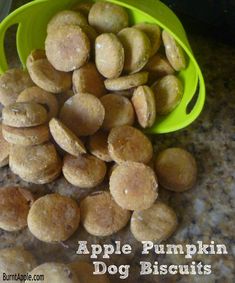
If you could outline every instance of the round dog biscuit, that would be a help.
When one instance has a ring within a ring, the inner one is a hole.
[[[90,93],[96,96],[96,97],[100,97],[105,94],[106,90],[105,91],[104,80],[103,78],[97,70],[95,65],[93,63],[89,63],[74,71],[73,74],[72,81],[73,79],[73,88],[75,93]]]
[[[48,33],[45,43],[45,48],[47,57],[49,61],[54,67],[57,70],[65,72],[69,72],[79,68],[86,63],[89,57],[90,49],[90,42],[87,36],[79,26],[71,25],[66,25],[68,26],[63,26],[58,29],[52,33]]]
[[[61,110],[60,114],[60,118],[64,124],[74,132],[78,136],[86,136],[94,134],[101,126],[104,120],[105,114],[105,110],[102,104],[98,98],[93,95],[86,93],[81,93],[73,96],[67,100]]]
[[[2,133],[4,137],[4,139],[10,143],[10,144],[14,144],[23,146],[27,146],[38,145],[43,143],[49,140],[50,138],[49,128],[47,124],[44,124],[39,126],[27,128],[19,128],[11,127],[4,125],[2,127]]]
[[[86,150],[81,140],[69,129],[60,121],[57,119],[53,118],[49,123],[50,131],[54,139],[59,146],[65,151],[75,156],[86,153]]]
[[[133,28],[126,28],[119,32],[118,36],[124,48],[125,56],[124,70],[128,73],[135,73],[141,70],[147,63],[150,57],[152,50],[150,41],[146,34],[140,30],[132,27]]]
[[[2,125],[0,122],[0,168],[5,166],[8,165],[9,159],[10,145],[5,139],[3,136],[2,129]]]
[[[80,283],[76,275],[69,266],[61,263],[54,263],[50,262],[52,263],[45,263],[33,269],[29,274],[30,276],[31,274],[31,278],[40,278],[41,275],[43,275],[43,279],[39,280],[36,281],[39,283],[53,283],[51,282],[58,283]],[[30,283],[31,281],[26,280],[25,283]]]
[[[30,88],[28,88],[21,92],[17,99],[17,102],[30,102],[32,101],[42,105],[48,110],[48,120],[50,120],[52,118],[57,116],[58,112],[58,103],[56,97],[52,94],[36,86]]]
[[[146,84],[148,80],[148,72],[140,72],[138,73],[113,79],[106,79],[104,82],[106,89],[107,89],[111,91],[120,91],[127,90]]]
[[[55,69],[50,63],[47,59],[41,59],[33,62],[28,69],[31,77],[35,84],[46,91],[53,93],[60,93],[66,91],[70,89],[72,85],[72,78],[70,73],[61,72]]]
[[[9,248],[1,249],[0,252],[0,273],[9,275],[12,274],[19,274],[23,275],[26,274],[36,267],[37,264],[35,259],[33,255],[29,252],[20,247],[17,247],[13,248]],[[20,281],[16,280],[12,279],[13,280],[7,280],[7,282],[12,283],[16,283]]]
[[[80,219],[80,211],[78,206],[76,202],[71,198],[57,194],[50,194],[45,196],[44,196],[35,201],[30,210],[28,216],[28,225],[29,229],[34,236],[41,241],[50,243],[53,242],[59,242],[67,240],[77,229],[79,225]]]
[[[46,55],[45,50],[41,49],[34,49],[28,56],[26,62],[26,66],[28,70],[30,69],[32,65],[35,61],[43,59],[47,59]]]
[[[69,264],[69,266],[75,273],[79,279],[79,282],[82,283],[111,283],[105,274],[97,275],[93,274],[94,270],[94,268],[92,264],[85,262],[81,261],[77,261]]]
[[[168,239],[175,231],[178,223],[176,214],[170,207],[158,200],[153,206],[146,210],[138,211],[134,211],[131,220],[131,231],[135,238],[139,241],[151,241],[155,243],[160,243]]]
[[[4,230],[9,232],[18,231],[24,229],[27,225],[27,218],[30,207],[33,202],[33,197],[30,191],[26,190],[22,188],[14,187],[4,187],[0,189],[0,228]]]
[[[49,22],[47,28],[47,33],[52,33],[56,31],[62,27],[66,25],[75,25],[81,26],[79,25],[84,25],[88,24],[86,19],[80,12],[76,11],[66,10],[65,10],[58,12]]]
[[[186,68],[186,60],[184,52],[182,48],[179,44],[169,33],[164,30],[162,33],[162,37],[165,48],[165,52],[168,59],[173,68],[177,71],[178,71],[182,70]]]
[[[103,33],[117,33],[124,28],[128,26],[129,18],[128,20],[128,15],[124,8],[114,4],[106,2],[100,1],[102,2],[97,2],[91,7],[88,18],[89,24],[95,28],[98,32]]]
[[[75,186],[77,186],[81,188],[92,188],[100,184],[103,180],[106,174],[106,167],[105,162],[91,155],[86,154],[88,155],[81,155],[77,157],[72,156],[70,155],[66,155],[64,159],[63,170],[64,177],[66,178],[68,182]]]
[[[122,209],[121,207],[116,204],[112,197],[110,193],[106,192],[98,192],[85,198],[81,203],[81,221],[83,225],[87,232],[93,235],[98,236],[110,236],[117,232],[126,226],[130,218],[130,211]]]
[[[93,155],[102,160],[106,162],[111,162],[112,160],[112,159],[109,154],[108,147],[108,133],[101,131],[99,131],[94,134],[94,135],[89,137],[89,149],[92,155]]]
[[[128,125],[133,125],[135,118],[134,110],[132,105],[128,98],[119,95],[113,94],[109,94],[104,96],[100,99],[105,109],[105,116],[102,128],[106,130],[110,130],[115,127],[119,126]]]
[[[143,164],[134,162],[126,162],[116,167],[112,173],[110,180],[110,191],[116,203],[124,209],[133,210],[142,210],[147,209],[152,206],[156,199],[158,195],[157,191],[158,187],[157,179],[153,170],[149,167]]]
[[[9,105],[15,102],[20,92],[21,92],[25,89],[34,85],[28,73],[28,72],[25,71],[21,69],[10,69],[0,76],[0,103],[4,105],[5,106]]]
[[[121,75],[124,65],[124,61],[125,57],[124,53],[124,49],[120,41],[116,35],[111,33],[105,33],[107,34],[102,34],[96,38],[95,45],[95,60],[97,68],[101,74],[105,77],[110,79],[117,78]]]
[[[175,109],[175,108],[180,102],[182,98],[183,94],[183,86],[181,82],[176,76],[172,75],[167,75],[158,81],[153,84],[152,89],[155,95],[156,105],[156,110],[157,114],[161,115],[165,115],[169,113]]]
[[[147,164],[151,160],[153,153],[153,148],[151,143],[147,137],[139,130],[133,127],[129,126],[121,126],[112,129],[109,135],[108,140],[108,147],[110,155],[113,160],[118,163],[122,163],[126,161],[131,161],[143,163]]]
[[[40,125],[46,122],[47,120],[47,112],[45,108],[39,104],[38,104],[34,102],[17,102],[5,107],[2,112],[3,124],[6,125],[19,128],[24,127],[31,127]]]
[[[48,183],[56,179],[60,175],[62,166],[61,161],[56,151],[55,146],[49,142],[44,144],[35,146],[30,146],[26,147],[24,146],[12,145],[10,151],[9,165],[13,173],[14,173],[21,177],[23,180],[37,184],[43,184]]]
[[[155,96],[153,92],[150,87],[146,86],[139,86],[134,92],[132,99],[132,103],[134,107],[138,119],[139,125],[140,123],[141,127],[145,128],[153,126],[154,123],[156,119],[156,107]]]
[[[153,56],[159,49],[161,45],[161,30],[159,26],[155,24],[147,23],[139,23],[139,24],[132,26],[135,28],[140,30],[146,34],[150,40],[151,46],[151,56]]]
[[[197,167],[196,162],[194,158],[190,153],[183,149],[179,148],[170,148],[161,152],[157,157],[155,164],[155,168],[157,176],[158,176],[159,182],[163,187],[169,190],[177,192],[182,192],[187,190],[191,188],[195,185],[197,177]]]

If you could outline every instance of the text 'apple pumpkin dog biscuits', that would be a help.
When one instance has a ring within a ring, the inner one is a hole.
[[[18,95],[25,89],[34,85],[27,71],[20,69],[15,69],[17,68],[13,69],[10,69],[0,76],[0,103],[6,106],[15,102],[16,102]]]
[[[5,139],[3,136],[2,129],[2,125],[0,122],[0,167],[3,167],[7,165],[9,161],[10,145]]]
[[[142,128],[152,127],[156,119],[156,105],[155,96],[153,92],[150,87],[146,86],[139,86],[134,92],[132,98],[132,103],[134,107],[137,117],[138,121]]]
[[[79,225],[80,219],[80,210],[75,200],[71,198],[57,194],[49,194],[36,200],[32,206],[29,212],[28,217],[28,225],[29,229],[33,235],[41,241],[51,243],[55,242],[59,242],[67,240],[77,229]]]
[[[36,86],[25,89],[23,92],[22,91],[19,95],[17,99],[17,102],[34,102],[43,105],[46,109],[48,113],[48,120],[50,120],[52,118],[57,116],[58,112],[58,103],[56,98],[53,94],[46,91]]]
[[[96,2],[91,8],[88,16],[89,24],[95,28],[98,32],[103,33],[117,33],[124,28],[128,26],[129,18],[128,20],[128,15],[126,11],[123,7],[110,3],[102,1],[98,2]]]
[[[121,74],[124,66],[124,62],[125,58],[124,49],[120,41],[116,35],[111,33],[105,33],[107,34],[102,34],[97,37],[95,43],[95,60],[97,68],[101,74],[105,77],[110,79],[119,77]],[[109,60],[106,59],[109,58]]]
[[[51,282],[58,283],[80,283],[76,275],[69,266],[61,263],[55,263],[51,262],[49,263],[45,263],[38,266],[32,270],[29,274],[32,278],[36,278],[36,277],[40,278],[41,275],[44,275],[42,280],[37,280],[38,283],[53,283]],[[25,283],[30,283],[31,281],[26,280]]]
[[[20,187],[4,187],[0,189],[0,208],[1,206],[0,215],[0,228],[6,231],[18,231],[24,229],[27,225],[27,218],[30,207],[33,204],[34,198],[30,191]]]
[[[106,174],[106,163],[94,156],[86,154],[87,155],[81,155],[77,157],[70,155],[66,155],[64,159],[63,172],[64,176],[68,182],[75,186],[82,188],[93,188],[98,185],[102,182]]]
[[[131,218],[131,231],[135,238],[139,241],[151,241],[155,243],[160,243],[168,239],[175,231],[178,224],[177,217],[174,211],[168,206],[160,201],[157,201],[154,205],[149,208],[145,210],[139,211],[134,211],[134,212]]]
[[[75,93],[90,93],[96,96],[96,97],[100,97],[106,93],[105,87],[104,84],[104,79],[101,75],[97,70],[95,64],[91,63],[88,63],[83,66],[77,70],[76,69],[73,73],[72,79],[73,81],[73,89]]]
[[[86,150],[81,140],[69,129],[60,121],[57,119],[53,118],[49,123],[50,131],[54,139],[59,146],[65,151],[75,156],[86,153]]]
[[[105,109],[105,116],[104,121],[101,127],[105,130],[110,130],[115,127],[125,125],[132,125],[134,124],[135,116],[134,110],[132,105],[129,99],[123,96],[114,94],[109,94],[104,96],[100,99]]]
[[[73,96],[67,100],[61,110],[60,114],[60,118],[63,123],[69,128],[78,136],[86,136],[91,135],[98,131],[102,124],[104,120],[105,114],[105,110],[102,104],[98,98],[93,95],[86,93],[81,93]]]
[[[76,274],[79,279],[79,283],[111,283],[106,275],[107,274],[101,274],[95,275],[94,272],[94,268],[92,264],[86,262],[80,261],[77,261],[70,263],[69,266]]]
[[[90,42],[87,36],[79,26],[71,25],[66,25],[61,27],[52,33],[48,33],[45,43],[45,48],[47,57],[49,61],[57,71],[68,72],[73,71],[79,68],[86,63],[89,58],[90,50]]]
[[[150,57],[151,53],[151,44],[149,39],[145,33],[140,30],[133,27],[129,27],[124,29],[118,33],[118,36],[124,48],[125,56],[124,70],[128,73],[135,73],[141,70],[147,63]]]
[[[26,274],[36,267],[37,263],[36,260],[32,254],[28,251],[20,247],[17,247],[13,248],[9,248],[1,249],[0,252],[0,273],[9,275],[12,274],[19,274],[21,275]],[[13,283],[18,282],[14,280],[15,281],[8,281]]]
[[[103,192],[97,192],[85,198],[81,203],[81,221],[84,227],[87,231],[89,233],[96,236],[109,236],[117,232],[125,227],[130,218],[130,211],[121,208],[113,199],[110,193],[101,191]]]
[[[93,135],[89,137],[88,145],[90,150],[91,154],[102,160],[106,162],[111,162],[112,160],[108,150],[108,134],[107,132],[99,131]]]
[[[153,148],[151,143],[147,137],[142,132],[135,128],[130,126],[121,126],[112,129],[109,135],[108,140],[108,147],[110,155],[114,161],[118,163],[122,163],[126,161],[131,161],[143,163],[147,164],[151,160],[153,153]]]
[[[42,144],[50,139],[50,135],[49,128],[47,124],[43,124],[43,125],[33,127],[23,128],[17,128],[4,125],[2,125],[2,133],[4,137],[4,139],[10,143],[10,144],[14,144],[24,146],[29,146]]]
[[[159,183],[165,188],[177,192],[182,192],[187,190],[191,188],[195,185],[197,177],[197,166],[196,162],[194,158],[190,153],[183,149],[179,148],[169,148],[159,153],[156,159],[155,163],[155,167],[156,173],[159,179]]]
[[[9,105],[4,108],[3,109],[2,113],[3,123],[5,125],[14,127],[18,128],[31,127],[40,125],[44,124],[47,120],[48,118],[46,109],[42,106],[41,105],[34,102],[16,102],[14,103]]]
[[[37,184],[43,184],[51,182],[57,178],[60,175],[61,171],[62,164],[54,145],[49,142],[41,145],[32,146],[24,147],[26,146],[11,145],[10,151],[9,164],[12,171],[23,179],[23,180]]]
[[[155,174],[153,170],[149,167],[143,164],[134,162],[125,162],[114,169],[110,178],[110,190],[112,195],[114,199],[123,209],[132,210],[142,210],[147,209],[152,206],[156,199],[158,195],[157,191],[158,187],[157,179]]]

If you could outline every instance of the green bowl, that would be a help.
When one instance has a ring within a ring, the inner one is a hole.
[[[183,128],[189,125],[198,117],[202,110],[205,100],[205,86],[203,76],[189,44],[185,31],[181,23],[174,13],[166,6],[158,0],[106,0],[109,2],[115,3],[128,9],[132,24],[143,22],[155,23],[172,34],[185,51],[188,56],[188,63],[187,68],[179,73],[179,77],[183,81],[184,87],[184,93],[181,103],[170,114],[158,118],[155,124],[148,132],[155,133],[169,133]],[[25,66],[26,58],[33,49],[40,48],[44,48],[44,43],[46,36],[46,27],[48,22],[55,13],[61,10],[70,8],[72,5],[82,1],[76,0],[36,0],[23,6],[11,13],[8,17],[4,19],[0,25],[0,74],[8,69],[8,66],[5,54],[4,45],[5,34],[8,28],[14,24],[18,24],[17,36],[16,41],[18,54],[23,66]]]

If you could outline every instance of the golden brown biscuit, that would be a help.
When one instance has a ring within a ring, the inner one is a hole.
[[[153,126],[154,123],[156,119],[156,107],[155,96],[153,92],[150,87],[146,86],[139,86],[134,92],[132,99],[132,103],[134,107],[138,119],[139,125],[140,123],[141,127],[145,128]]]
[[[79,282],[82,283],[111,283],[105,274],[99,275],[95,275],[93,274],[94,270],[94,267],[89,263],[81,261],[77,261],[69,264],[69,266],[76,274],[79,279]]]
[[[26,88],[30,87],[34,85],[27,71],[25,71],[21,69],[10,69],[0,76],[0,103],[4,105],[5,106],[9,105],[15,102],[20,92],[21,92]]]
[[[81,221],[83,225],[87,232],[93,235],[102,237],[106,236],[110,236],[117,232],[126,226],[130,218],[130,212],[121,208],[116,203],[109,192],[104,192],[100,191],[102,192],[97,192],[85,198],[81,203]]]
[[[153,148],[151,143],[147,137],[142,132],[135,128],[130,126],[121,126],[112,129],[109,135],[108,140],[108,147],[110,155],[114,161],[118,163],[122,163],[126,161],[131,161],[143,163],[147,164],[151,160],[153,153]]]
[[[128,15],[126,11],[123,7],[110,3],[102,1],[98,2],[97,2],[91,7],[88,18],[89,24],[95,28],[98,32],[103,33],[117,33],[124,28],[128,26],[129,18],[128,20]]]
[[[53,118],[49,123],[50,131],[54,139],[59,146],[65,151],[75,156],[86,153],[86,150],[81,140],[69,129],[60,121],[57,119]]]
[[[161,45],[161,30],[159,26],[155,24],[147,23],[140,23],[133,26],[133,27],[140,30],[146,34],[150,40],[151,46],[151,55],[149,56],[153,56],[159,49]]]
[[[65,10],[58,12],[49,22],[47,28],[47,33],[52,33],[56,31],[62,27],[66,25],[78,25],[78,26],[87,24],[87,20],[86,19],[80,12],[76,11],[66,10]]]
[[[80,219],[80,211],[78,206],[76,202],[71,198],[57,194],[49,194],[38,199],[34,203],[30,209],[28,216],[28,226],[31,233],[38,239],[44,242],[59,242],[67,240],[77,229],[79,225]]]
[[[6,125],[19,128],[24,127],[31,127],[40,125],[46,122],[48,118],[46,109],[42,106],[41,105],[34,102],[16,102],[12,104],[5,107],[2,112],[3,124]]]
[[[176,76],[172,75],[167,75],[156,82],[152,85],[152,89],[155,95],[156,105],[156,110],[157,114],[161,115],[165,115],[169,113],[175,109],[175,108],[180,102],[182,98],[183,94],[183,86],[181,82]]]
[[[105,33],[107,34],[102,34],[96,38],[95,45],[95,60],[97,68],[102,75],[107,78],[111,79],[119,77],[121,75],[124,65],[124,61],[125,57],[124,50],[122,44],[116,35],[111,33]]]
[[[53,32],[48,34],[45,43],[45,48],[47,57],[49,61],[53,66],[57,70],[65,72],[69,72],[75,70],[79,68],[86,63],[89,57],[90,49],[90,42],[87,36],[79,26],[71,25],[65,25]]]
[[[94,134],[94,135],[89,137],[89,149],[92,155],[93,155],[102,160],[106,162],[110,162],[112,161],[112,157],[111,159],[108,149],[108,133],[101,131],[99,131]]]
[[[156,199],[158,195],[157,191],[158,187],[157,179],[155,174],[153,170],[149,167],[143,164],[134,162],[125,162],[115,168],[110,178],[110,190],[112,195],[114,199],[123,209],[134,210],[142,210],[147,209],[152,206]]]
[[[45,50],[41,49],[34,49],[28,56],[26,62],[26,66],[28,70],[29,70],[31,66],[35,61],[43,59],[47,59],[46,55]]]
[[[146,34],[140,30],[132,27],[133,28],[126,28],[119,32],[118,36],[120,40],[123,45],[125,53],[125,57],[124,70],[128,73],[136,73],[142,69],[147,63],[150,57],[152,50],[150,41]]]
[[[48,112],[48,120],[50,120],[52,118],[57,116],[58,112],[58,103],[56,97],[52,94],[36,86],[33,87],[29,88],[28,88],[24,90],[24,91],[20,93],[17,99],[17,102],[31,102],[31,101],[35,102],[44,106]]]
[[[97,70],[95,65],[93,63],[89,63],[74,71],[73,74],[72,81],[73,79],[73,88],[75,93],[90,93],[96,96],[96,97],[100,97],[106,93],[105,87],[104,84],[104,80],[103,78]]]
[[[179,44],[174,38],[174,37],[164,30],[162,33],[162,37],[165,48],[165,52],[168,59],[173,68],[177,71],[178,71],[182,70],[186,68],[186,60],[184,52],[182,48]]]
[[[126,76],[124,76],[114,79],[106,79],[104,82],[106,89],[110,90],[111,91],[119,91],[128,90],[138,86],[146,84],[148,80],[148,72],[140,72],[138,73]]]
[[[128,98],[119,95],[113,94],[109,94],[104,96],[100,99],[105,109],[105,116],[102,128],[106,130],[110,130],[115,127],[125,125],[133,125],[135,118],[134,110],[132,105]]]
[[[175,73],[175,71],[171,66],[167,59],[163,56],[159,54],[155,54],[154,56],[150,58],[144,69],[145,70],[149,72],[149,79],[151,82],[156,80],[167,75],[171,75]]]
[[[83,2],[76,4],[72,7],[72,11],[73,10],[77,11],[81,13],[85,16],[88,17],[90,10],[94,3],[89,2],[85,1],[86,2]]]
[[[36,277],[34,276],[41,278],[38,276],[44,275],[43,279],[39,280],[36,281],[39,283],[80,283],[76,275],[69,266],[61,263],[44,263],[37,267],[32,270],[29,274],[30,275],[34,278]],[[26,280],[25,283],[30,283],[33,281],[30,281]]]
[[[0,228],[9,232],[14,231],[18,231],[24,229],[27,225],[27,218],[30,207],[32,205],[34,198],[30,191],[23,188],[17,187],[2,187],[0,190]]]
[[[70,73],[61,72],[55,69],[50,63],[47,59],[41,59],[35,61],[29,65],[28,69],[31,77],[35,84],[46,91],[53,93],[60,93],[66,91],[70,89],[72,84],[72,77]]]
[[[20,247],[16,247],[14,248],[7,248],[0,250],[0,274],[4,275],[4,273],[8,275],[13,274],[17,274],[24,275],[29,272],[34,268],[36,267],[36,260],[33,255],[29,252]],[[20,281],[16,280],[10,280],[6,281],[10,283],[16,283]]]
[[[9,142],[10,144],[14,144],[23,146],[27,146],[38,145],[43,143],[49,140],[50,138],[49,128],[47,124],[44,124],[39,126],[27,128],[19,128],[11,127],[4,125],[2,127],[2,132],[5,140]]]
[[[81,93],[73,96],[67,100],[61,110],[60,114],[60,118],[63,123],[69,128],[78,136],[86,136],[94,134],[101,126],[104,120],[105,110],[102,104],[98,98],[93,95],[86,93]]]
[[[101,160],[91,155],[86,154],[88,155],[81,155],[77,157],[72,156],[70,155],[66,155],[64,159],[64,163],[62,168],[64,176],[68,182],[75,186],[77,186],[81,188],[92,188],[100,184],[103,180],[106,174],[106,163]]]
[[[61,161],[57,153],[54,145],[49,142],[41,145],[25,147],[16,145],[12,145],[10,151],[9,165],[12,171],[23,179],[23,180],[37,184],[43,184],[48,183],[56,179],[60,175],[62,166]]]
[[[0,167],[4,167],[4,166],[8,165],[9,159],[10,146],[8,142],[4,139],[2,132],[2,125],[0,122]]]
[[[178,223],[176,214],[170,207],[158,200],[153,206],[146,210],[139,211],[135,211],[132,216],[131,221],[131,231],[135,238],[139,241],[151,241],[155,243],[160,243],[168,239],[175,231]]]
[[[159,153],[156,160],[155,164],[155,168],[157,176],[158,176],[159,182],[163,187],[169,190],[177,192],[182,192],[187,190],[191,188],[195,185],[197,177],[197,167],[196,162],[194,158],[190,153],[183,149],[179,148],[169,148]]]

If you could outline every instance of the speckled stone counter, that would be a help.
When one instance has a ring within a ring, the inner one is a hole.
[[[235,269],[234,262],[235,248],[234,244],[235,234],[234,224],[235,204],[235,48],[197,35],[190,35],[190,41],[196,57],[202,69],[205,78],[207,91],[207,98],[204,110],[199,119],[188,128],[176,133],[152,137],[156,151],[172,146],[184,147],[195,155],[199,169],[199,178],[195,188],[185,193],[177,194],[160,189],[160,198],[175,209],[179,218],[179,226],[177,231],[167,243],[182,244],[188,243],[195,244],[199,241],[207,243],[213,241],[217,244],[225,244],[229,255],[196,255],[191,259],[187,259],[182,255],[164,255],[158,256],[153,253],[148,256],[141,256],[141,245],[136,242],[129,231],[129,227],[116,235],[109,238],[98,238],[89,236],[81,227],[74,236],[65,243],[51,245],[40,242],[31,235],[28,229],[17,233],[8,233],[0,230],[0,248],[18,245],[22,245],[33,252],[40,263],[50,261],[68,262],[77,259],[89,260],[88,256],[79,256],[75,254],[78,240],[86,240],[90,243],[113,243],[119,239],[123,244],[128,243],[133,246],[133,254],[126,256],[113,256],[108,264],[131,264],[131,273],[128,279],[120,280],[118,276],[111,276],[110,279],[112,283],[123,282],[135,283],[144,282],[148,283],[159,282],[179,282],[183,283],[198,282],[205,282],[232,283],[235,279]],[[154,275],[139,277],[139,263],[142,259],[152,262],[157,261],[161,264],[184,264],[194,262],[212,265],[212,276],[158,276]],[[58,192],[62,194],[72,196],[78,200],[90,192],[71,186],[62,177],[57,181],[45,186],[37,186],[25,183],[12,173],[7,166],[0,171],[0,186],[11,185],[22,185],[28,187],[39,196],[49,192]],[[14,49],[14,32],[10,31],[6,44],[10,65],[15,67],[18,63]],[[14,5],[19,6],[24,1],[15,1]]]

